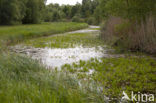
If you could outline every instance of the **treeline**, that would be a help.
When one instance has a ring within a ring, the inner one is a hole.
[[[97,0],[83,0],[82,3],[83,4],[77,3],[77,4],[73,6],[69,5],[64,5],[60,6],[59,4],[50,4],[46,6],[45,15],[45,21],[49,22],[58,21],[65,21],[82,22],[86,22],[90,24],[99,24],[99,19],[96,18],[96,14],[95,12],[96,8],[99,4],[99,1]]]
[[[97,12],[98,11],[100,15],[99,15],[101,19],[106,21],[104,23],[102,26],[102,36],[105,42],[106,41],[110,44],[116,46],[114,47],[119,47],[118,49],[123,51],[127,50],[134,51],[139,51],[143,52],[152,53],[152,54],[156,53],[156,0],[100,0],[100,4],[97,8]]]
[[[0,24],[3,25],[22,24],[39,23],[43,20],[43,15],[42,15],[44,11],[45,5],[45,1],[47,0],[0,0]]]
[[[95,11],[97,6],[99,5],[99,1],[97,0],[83,0],[81,4],[79,3],[73,6],[69,5],[64,5],[60,6],[59,4],[54,4],[44,5],[46,4],[46,0],[0,0],[0,25],[5,25],[24,24],[32,24],[39,23],[43,21],[49,22],[64,21],[82,22],[86,22],[90,24],[99,24],[100,21],[97,18]]]

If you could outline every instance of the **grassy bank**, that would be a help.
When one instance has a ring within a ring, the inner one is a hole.
[[[0,46],[5,45],[9,45],[11,44],[20,42],[27,39],[38,37],[50,35],[59,33],[63,33],[69,31],[77,30],[79,29],[86,28],[88,25],[84,23],[80,23],[66,22],[58,22],[54,23],[47,23],[37,24],[27,25],[11,26],[0,26]]]
[[[82,84],[81,88],[78,83],[79,83],[77,79],[73,76],[67,72],[60,72],[48,70],[41,65],[36,61],[26,57],[20,56],[13,54],[7,54],[2,53],[0,56],[0,102],[3,103],[89,103],[93,102],[96,103],[100,103],[104,102],[104,99],[102,93],[96,91],[96,89],[91,89],[88,85],[84,86]]]

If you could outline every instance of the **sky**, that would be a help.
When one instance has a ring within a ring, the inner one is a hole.
[[[81,3],[83,1],[81,0],[47,0],[47,4],[53,3],[57,3],[61,5],[63,4],[67,5],[67,4],[71,5],[75,5],[77,2]]]

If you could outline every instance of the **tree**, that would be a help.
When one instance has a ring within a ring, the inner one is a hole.
[[[100,6],[101,4],[101,9],[104,10],[104,9],[108,11],[106,12],[110,15],[120,16],[121,17],[135,20],[138,19],[136,20],[141,19],[145,19],[145,17],[152,14],[152,15],[154,14],[156,9],[155,10],[156,6],[156,1],[154,0],[101,0]]]
[[[70,16],[71,14],[71,18],[75,16],[76,15],[80,15],[81,11],[81,4],[77,3],[76,5],[72,7],[71,12]]]
[[[50,4],[46,6],[45,17],[45,21],[49,22],[54,21],[58,21],[62,19],[63,18],[65,18],[65,14],[62,9],[62,7],[57,4]]]
[[[72,7],[70,5],[67,5],[63,6],[63,11],[66,15],[66,18],[69,19],[70,19],[71,11]]]
[[[26,13],[22,21],[24,24],[36,23],[40,23],[42,19],[42,17],[44,6],[44,0],[28,0],[26,4],[26,9],[27,7],[26,12]]]
[[[89,17],[91,14],[91,8],[92,4],[91,6],[91,0],[83,0],[82,3],[82,10],[81,8],[82,16],[85,17]]]
[[[12,24],[17,24],[21,23],[22,18],[23,18],[25,13],[22,11],[25,11],[25,7],[23,1],[23,0],[22,1],[16,0],[0,0],[0,24],[4,25],[7,24],[7,25]]]
[[[7,24],[7,25],[11,24],[28,23],[39,23],[41,21],[42,17],[42,12],[44,8],[45,3],[44,5],[45,0],[0,0],[0,24],[3,25]]]
[[[95,10],[99,4],[99,0],[83,0],[82,3],[83,4],[77,3],[77,4],[73,6],[69,5],[63,5],[61,6],[57,4],[50,4],[46,6],[45,19],[47,21],[55,21],[64,20],[62,21],[66,20],[70,20],[72,19],[74,21],[79,21],[79,22],[81,21],[85,22],[83,21],[87,22],[88,21],[95,24],[96,22],[96,25],[98,21],[99,23],[99,18],[98,20],[94,22],[95,18],[94,16],[95,14],[94,15]]]

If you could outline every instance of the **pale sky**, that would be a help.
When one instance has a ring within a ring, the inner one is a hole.
[[[61,5],[63,4],[67,5],[67,4],[71,5],[75,5],[77,2],[81,3],[83,1],[81,0],[47,0],[47,4],[53,3],[57,3]]]

